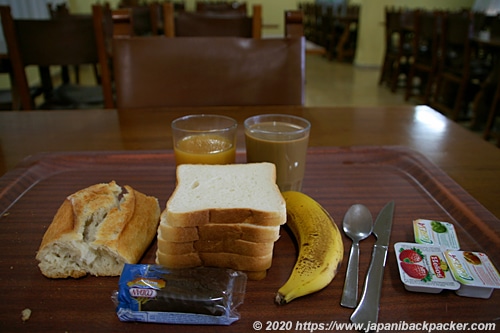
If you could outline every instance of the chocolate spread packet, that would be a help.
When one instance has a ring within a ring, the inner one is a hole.
[[[114,299],[117,306],[116,312],[120,321],[132,321],[177,324],[229,325],[240,318],[236,308],[243,303],[247,278],[245,273],[229,269],[205,267],[201,267],[182,269],[168,269],[160,265],[126,264],[122,272],[119,282],[119,289],[114,295]]]

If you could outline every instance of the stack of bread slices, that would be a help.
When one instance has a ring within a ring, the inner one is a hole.
[[[274,243],[278,240],[280,233],[280,226],[286,222],[286,207],[285,202],[276,184],[276,173],[274,163],[250,163],[248,164],[214,165],[197,165],[185,164],[177,167],[177,185],[161,215],[158,236],[156,263],[169,268],[182,268],[204,266],[229,268],[247,273],[249,279],[263,279],[272,263]]]

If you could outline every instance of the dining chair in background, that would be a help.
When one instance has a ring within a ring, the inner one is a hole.
[[[191,12],[184,11],[174,12],[174,5],[170,2],[163,3],[164,13],[164,34],[168,37],[193,37],[202,36],[213,37],[217,36],[222,37],[231,37],[262,38],[262,7],[259,3],[252,6],[252,16],[242,15],[241,14],[213,13],[209,11]]]
[[[332,49],[330,51],[331,57],[335,57],[339,61],[343,61],[347,59],[351,59],[354,57],[356,49],[358,28],[360,5],[349,5],[347,6],[343,6],[339,16],[333,18],[333,25],[331,28],[333,38],[331,39],[334,41],[331,46]]]
[[[49,14],[51,19],[66,19],[77,16],[88,15],[86,14],[75,14],[71,13],[66,3],[56,4],[49,3],[47,6]],[[66,66],[61,66],[61,77],[62,81],[66,84],[70,83],[71,77],[70,73],[70,69]],[[78,65],[74,65],[73,68],[73,74],[75,83],[80,84],[80,69]],[[98,68],[98,64],[94,64],[92,68],[96,82],[100,83],[100,77]]]
[[[407,79],[405,98],[406,102],[411,98],[421,100],[424,104],[428,104],[433,90],[435,78],[437,72],[440,50],[441,22],[443,13],[439,11],[418,10],[415,16],[412,60]]]
[[[488,141],[495,137],[496,145],[500,148],[500,130],[498,117],[500,116],[500,16],[490,17],[487,28],[490,34],[487,39],[478,41],[482,46],[483,52],[489,54],[491,58],[493,68],[487,79],[482,82],[480,91],[475,97],[474,102],[473,117],[471,120],[471,127],[474,131],[483,128],[483,138]]]
[[[379,81],[379,84],[386,84],[394,93],[403,81],[406,86],[406,79],[402,81],[401,78],[403,75],[407,79],[411,61],[413,41],[412,42],[413,32],[413,26],[416,10],[403,9],[399,8],[385,7],[385,48]]]
[[[113,60],[112,41],[114,37],[129,37],[132,32],[132,29],[114,29],[113,15],[112,10],[108,4],[104,5],[97,4],[92,6],[92,14],[97,53],[100,67],[101,81],[103,98],[104,108],[111,109],[115,107],[113,68]]]
[[[441,55],[439,59],[438,70],[436,78],[436,88],[430,102],[430,105],[447,116],[451,119],[456,121],[470,118],[469,111],[469,107],[479,89],[481,84],[488,76],[492,69],[490,60],[484,62],[485,58],[478,57],[478,54],[473,52],[471,46],[471,33],[473,25],[472,12],[464,10],[465,11],[448,12],[444,14],[441,27],[442,35],[440,49]]]
[[[161,24],[158,15],[158,6],[155,2],[151,4],[138,6],[116,8],[112,10],[113,27],[114,35],[140,36],[151,35],[156,35],[159,33]]]
[[[305,38],[293,38],[261,39],[230,37],[194,37],[172,38],[158,36],[148,37],[114,38],[113,42],[114,72],[117,109],[137,109],[146,107],[181,106],[234,106],[257,105],[304,105],[305,63]]]
[[[92,17],[88,16],[45,20],[30,20],[12,19],[10,6],[0,6],[0,12],[3,30],[12,71],[15,92],[19,97],[19,107],[24,110],[31,110],[37,108],[57,109],[62,108],[82,108],[102,106],[103,101],[102,88],[97,82],[93,85],[63,84],[57,87],[53,86],[52,77],[50,71],[51,66],[72,66],[98,63],[98,58]],[[25,68],[29,66],[38,66],[44,97],[44,104],[37,106],[31,95]]]
[[[284,34],[285,38],[301,37],[304,36],[304,25],[303,21],[304,15],[302,10],[284,10]]]
[[[204,1],[196,1],[195,6],[195,10],[198,12],[210,13],[221,14],[241,15],[245,16],[247,13],[247,2],[226,1],[228,2],[222,1],[214,1],[210,2]]]

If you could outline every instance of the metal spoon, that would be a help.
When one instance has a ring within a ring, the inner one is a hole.
[[[357,306],[358,296],[358,277],[359,255],[359,242],[367,237],[372,233],[373,223],[372,215],[366,206],[359,204],[354,204],[349,208],[344,217],[343,224],[343,229],[346,235],[353,241],[350,252],[344,285],[343,293],[341,301],[342,306],[350,308],[354,308]]]

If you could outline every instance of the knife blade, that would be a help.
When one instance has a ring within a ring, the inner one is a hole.
[[[365,332],[369,329],[370,325],[377,323],[378,318],[379,306],[382,283],[389,243],[392,225],[394,209],[394,201],[391,201],[382,208],[378,215],[374,225],[373,232],[377,239],[372,250],[372,256],[369,268],[366,275],[361,299],[350,318],[351,322],[363,324]]]

